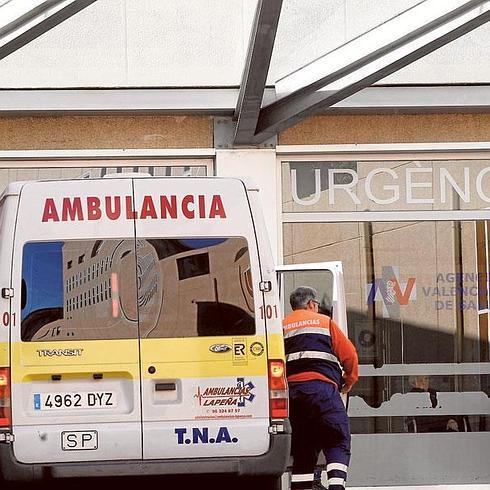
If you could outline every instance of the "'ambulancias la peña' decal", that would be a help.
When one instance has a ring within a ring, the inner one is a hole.
[[[236,378],[236,384],[227,386],[222,384],[203,387],[198,385],[194,398],[197,400],[199,407],[206,407],[205,412],[195,417],[196,419],[223,418],[251,418],[252,414],[247,410],[255,397],[253,391],[255,387],[251,381],[245,382],[245,378]]]

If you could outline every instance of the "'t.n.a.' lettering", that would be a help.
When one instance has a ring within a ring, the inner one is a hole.
[[[163,195],[157,196],[145,195],[137,209],[134,205],[132,196],[109,196],[99,197],[95,196],[79,197],[64,197],[58,202],[53,198],[46,198],[42,216],[42,222],[58,222],[109,219],[109,220],[130,219],[225,219],[227,216],[221,195],[193,195],[189,194],[181,197],[174,195]]]

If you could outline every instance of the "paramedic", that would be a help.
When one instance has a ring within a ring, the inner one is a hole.
[[[330,317],[318,313],[317,291],[308,287],[299,287],[290,294],[291,312],[283,321],[286,357],[286,367],[290,397],[290,419],[292,427],[292,449],[293,465],[291,483],[291,490],[322,488],[319,481],[313,482],[314,471],[320,451],[323,451],[327,465],[328,490],[344,490],[350,458],[350,437],[349,421],[341,393],[347,394],[358,378],[358,357],[354,346]]]

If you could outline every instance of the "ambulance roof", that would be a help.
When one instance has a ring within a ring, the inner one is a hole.
[[[225,177],[207,176],[192,177],[186,176],[174,176],[170,177],[166,176],[153,176],[147,173],[129,172],[108,174],[100,178],[116,179],[137,178],[149,178],[168,179],[172,178],[193,179],[216,179],[225,180],[229,179],[242,181],[248,191],[258,191],[259,189],[254,180],[248,176]],[[40,180],[18,181],[9,183],[5,189],[0,195],[0,200],[9,195],[19,195],[22,188],[25,184],[35,182],[53,182],[53,179],[38,179]],[[54,182],[60,182],[78,180],[85,180],[90,181],[91,179],[80,177],[70,178],[55,179]]]

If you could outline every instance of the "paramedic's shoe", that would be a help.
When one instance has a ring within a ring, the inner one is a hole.
[[[312,486],[312,490],[328,490],[327,487],[323,486],[323,485],[321,482],[321,480],[316,480],[316,478],[313,482]]]

